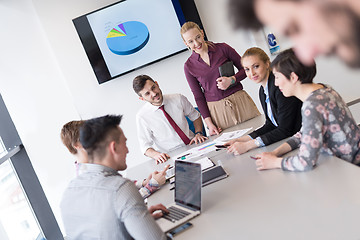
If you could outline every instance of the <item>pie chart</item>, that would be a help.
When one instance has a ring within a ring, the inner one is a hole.
[[[106,40],[107,45],[111,52],[118,55],[129,55],[135,53],[143,48],[147,43],[149,39],[149,32],[147,27],[144,23],[137,21],[129,21],[120,24],[113,28],[111,30],[108,34]]]

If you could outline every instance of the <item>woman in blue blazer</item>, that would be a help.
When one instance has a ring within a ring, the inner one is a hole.
[[[265,124],[260,128],[245,136],[230,141],[224,144],[228,147],[228,152],[234,153],[236,155],[241,154],[258,147],[266,146],[291,136],[300,130],[301,124],[301,110],[302,102],[295,97],[285,97],[277,86],[275,86],[275,78],[270,67],[270,60],[267,54],[262,49],[254,47],[245,51],[242,57],[242,64],[248,78],[258,84],[261,84],[259,91],[259,97],[266,119]]]

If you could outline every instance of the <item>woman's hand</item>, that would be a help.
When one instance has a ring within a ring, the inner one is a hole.
[[[227,148],[227,151],[230,153],[234,153],[234,155],[239,155],[244,153],[248,151],[249,151],[248,145],[247,142],[236,142],[232,144]]]
[[[238,139],[234,139],[230,140],[224,143],[224,146],[230,146],[237,142],[239,142]]]
[[[234,77],[220,77],[216,79],[217,83],[217,87],[221,90],[226,90],[234,81]]]
[[[218,135],[222,130],[222,129],[217,127],[212,121],[211,117],[208,117],[204,119],[205,122],[209,131],[210,136],[215,134]]]
[[[276,154],[272,152],[265,152],[258,155],[256,155],[257,160],[255,161],[257,168],[257,170],[263,170],[270,169],[281,168],[281,166],[282,158],[276,156]]]
[[[209,124],[211,125],[208,125],[210,137],[211,136],[216,134],[217,135],[219,135],[219,134],[222,130],[222,129],[217,127],[213,124]]]

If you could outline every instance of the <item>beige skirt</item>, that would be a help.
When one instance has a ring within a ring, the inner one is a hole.
[[[207,102],[211,117],[212,120],[215,125],[223,130],[255,117],[261,115],[251,97],[247,93],[245,90],[241,90],[221,100],[212,102]]]

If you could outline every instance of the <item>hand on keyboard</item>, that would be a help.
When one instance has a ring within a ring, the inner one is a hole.
[[[159,204],[151,206],[147,209],[154,218],[155,219],[162,217],[163,215],[169,213],[168,209],[163,205],[162,204]],[[161,211],[156,211],[159,210]]]

